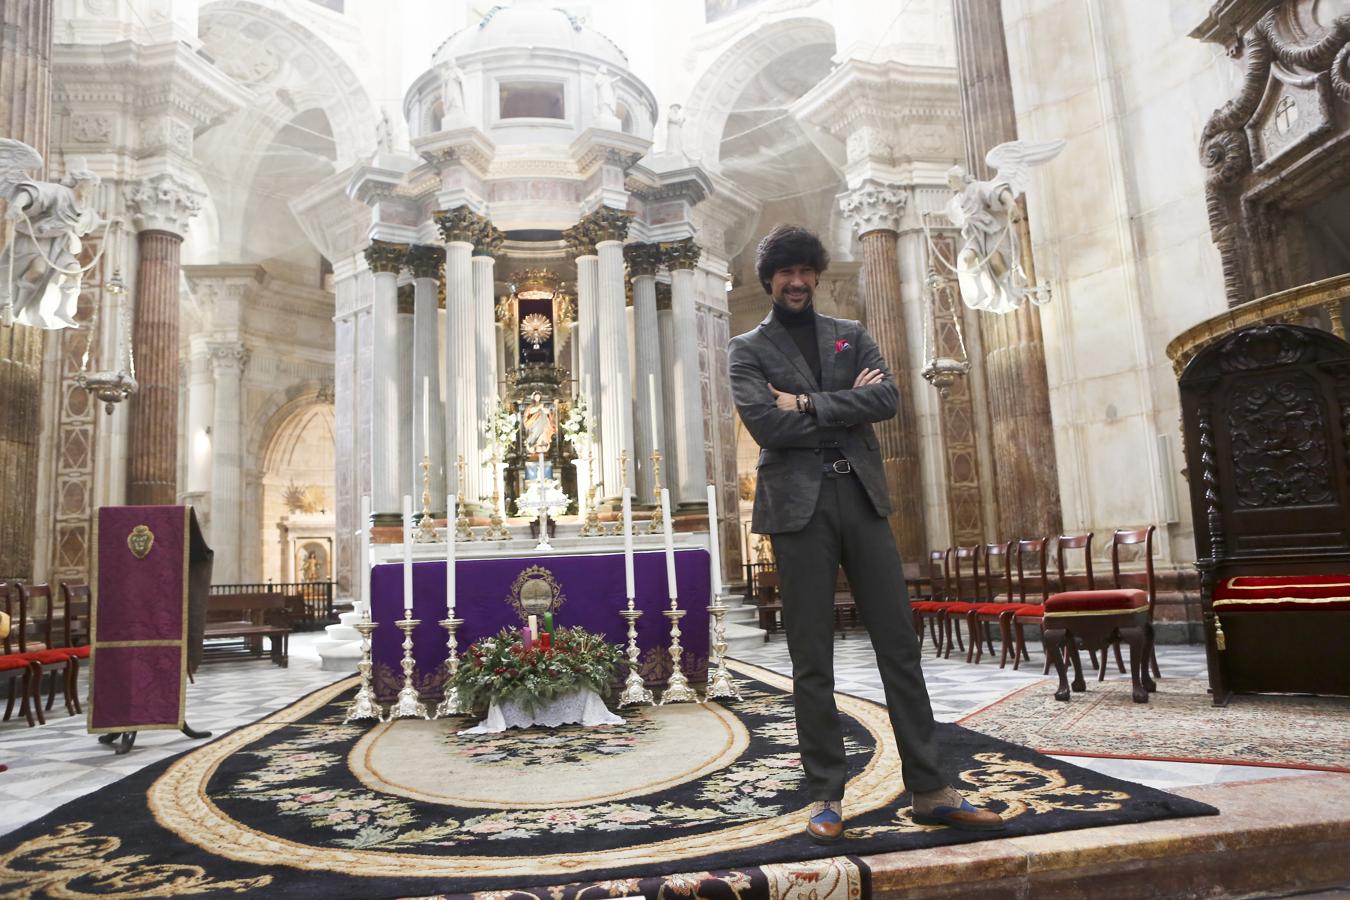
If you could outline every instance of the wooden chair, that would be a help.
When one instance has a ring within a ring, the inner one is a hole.
[[[1049,555],[1047,538],[1022,539],[1017,542],[1017,598],[1018,606],[1011,618],[1015,632],[1016,650],[1014,661],[1014,670],[1018,669],[1023,659],[1030,659],[1025,640],[1025,625],[1032,625],[1040,629],[1043,622],[1044,603],[1050,593],[1050,582],[1047,572]],[[1051,663],[1047,657],[1043,674],[1048,673]]]
[[[758,572],[755,577],[755,597],[760,627],[768,633],[773,633],[781,627],[782,602],[779,593],[779,576],[776,570],[765,569]]]
[[[983,592],[980,570],[982,547],[978,545],[957,546],[951,555],[954,599],[945,606],[943,618],[946,641],[943,658],[950,658],[953,636],[959,649],[966,650],[961,635],[960,625],[972,611],[982,605]],[[967,651],[967,662],[971,661],[974,646]],[[972,632],[970,639],[972,643],[977,639]]]
[[[28,655],[17,652],[20,625],[17,618],[17,587],[12,587],[10,582],[0,582],[0,603],[11,622],[10,630],[4,635],[0,651],[0,677],[6,681],[8,695],[3,720],[7,721],[11,718],[16,698],[21,699],[20,713],[31,727],[37,724],[45,724],[40,696],[41,664]]]
[[[1119,656],[1118,640],[1129,643],[1131,664],[1132,697],[1136,703],[1148,703],[1148,694],[1157,689],[1149,673],[1153,652],[1152,598],[1147,591],[1133,588],[1098,589],[1091,573],[1091,536],[1063,536],[1059,542],[1057,561],[1065,584],[1070,580],[1065,572],[1064,551],[1081,546],[1084,554],[1086,589],[1061,591],[1051,595],[1044,604],[1042,638],[1047,656],[1055,666],[1060,681],[1054,698],[1068,701],[1072,692],[1086,689],[1076,642],[1081,641],[1090,650],[1102,647],[1102,678],[1109,661],[1107,648],[1114,645]],[[1119,577],[1119,545],[1113,536],[1113,573]],[[1071,686],[1066,674],[1066,655],[1072,660],[1074,679]],[[1143,529],[1139,536],[1151,550],[1151,531]],[[1134,534],[1132,530],[1123,530],[1126,536]]]
[[[1156,600],[1156,588],[1153,563],[1153,542],[1156,526],[1150,525],[1144,528],[1118,529],[1112,535],[1112,572],[1115,589],[1122,590],[1136,588],[1145,590],[1148,600],[1148,622],[1153,625]],[[1121,547],[1143,546],[1144,572],[1121,572]],[[1156,658],[1156,649],[1151,643],[1148,662],[1154,678],[1161,677]],[[1102,647],[1102,664],[1099,668],[1099,681],[1104,680],[1107,664],[1106,647]],[[1113,643],[1118,666],[1122,672],[1120,642],[1117,638]]]
[[[1034,625],[1044,633],[1044,621],[1045,603],[1053,593],[1080,590],[1096,590],[1096,584],[1092,568],[1091,546],[1094,532],[1082,534],[1061,535],[1057,538],[1055,556],[1056,572],[1053,584],[1047,575],[1048,540],[1042,538],[1029,541],[1028,552],[1040,553],[1040,597],[1037,603],[1023,602],[1022,607],[1013,617],[1018,634],[1017,640],[1023,645],[1022,653],[1026,653],[1023,630],[1026,625]],[[1081,552],[1083,561],[1081,571],[1070,568],[1068,561],[1069,551]],[[1096,648],[1088,647],[1093,670],[1097,669]],[[1047,657],[1042,673],[1048,673],[1053,661]],[[1019,579],[1026,577],[1024,568],[1019,574]],[[1025,562],[1019,558],[1019,566]]]
[[[1350,693],[1346,647],[1350,645],[1350,344],[1326,331],[1292,325],[1254,325],[1225,335],[1197,352],[1180,376],[1179,387],[1210,684],[1214,705],[1225,706],[1233,692]]]
[[[992,657],[993,649],[989,629],[995,624],[999,625],[1001,640],[1000,669],[1005,667],[1010,649],[1013,645],[1012,630],[1012,619],[1021,605],[1015,601],[1013,590],[1011,550],[1013,542],[991,543],[984,545],[984,602],[968,614],[968,631],[973,637],[974,661],[977,665],[982,659],[984,646],[988,646]]]
[[[912,603],[912,612],[915,629],[921,645],[924,637],[925,621],[932,639],[935,655],[941,656],[943,648],[942,629],[945,606],[950,600],[950,592],[948,559],[953,550],[949,548],[945,550],[931,550],[928,557],[930,592],[929,598]]]
[[[46,709],[51,710],[55,698],[59,666],[64,701],[68,715],[74,715],[78,712],[76,676],[77,664],[73,654],[63,649],[53,647],[53,594],[48,584],[29,585],[19,584],[19,652],[28,655],[42,665],[45,673],[51,676]],[[33,613],[37,607],[41,607],[41,612]]]
[[[76,715],[83,713],[79,701],[78,685],[79,661],[89,658],[91,629],[91,592],[88,584],[62,582],[60,586],[61,606],[60,629],[51,628],[53,647],[69,654],[72,668],[70,676],[72,687],[70,701]]]

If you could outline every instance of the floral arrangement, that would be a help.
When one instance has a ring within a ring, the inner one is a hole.
[[[562,423],[561,428],[564,434],[578,456],[584,456],[592,440],[591,434],[592,424],[588,405],[584,396],[578,396],[569,409],[567,417]]]
[[[497,408],[493,415],[484,426],[484,431],[490,443],[498,449],[497,457],[504,458],[509,450],[514,446],[519,425],[516,412],[512,406],[507,403],[503,402]]]
[[[614,672],[622,657],[621,648],[580,627],[554,629],[550,647],[536,645],[526,651],[519,633],[506,628],[495,635],[483,638],[471,645],[461,659],[457,672],[449,683],[457,692],[464,709],[480,709],[495,701],[516,703],[532,714],[542,704],[571,691],[587,688],[608,697]]]

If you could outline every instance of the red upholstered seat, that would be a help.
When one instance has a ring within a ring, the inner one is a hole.
[[[1259,576],[1239,576],[1222,580],[1213,593],[1213,605],[1216,611],[1284,611],[1302,609],[1326,611],[1335,610],[1350,610],[1350,574],[1323,574],[1317,575]]]
[[[964,615],[975,609],[980,607],[984,604],[959,601],[944,604],[944,608],[950,613]]]
[[[18,654],[9,654],[7,655],[0,655],[0,671],[6,671],[23,670],[28,668],[30,664],[30,660]]]
[[[1106,590],[1074,591],[1053,594],[1046,600],[1044,612],[1044,616],[1069,615],[1091,613],[1102,614],[1118,612],[1147,611],[1148,605],[1148,596],[1145,591],[1134,589],[1104,589]]]
[[[86,645],[84,646],[60,648],[61,652],[68,656],[80,659],[85,659],[89,658],[90,652],[90,647]]]
[[[1044,613],[1044,607],[1039,604],[1028,604],[1019,606],[1015,614],[1020,617],[1023,616],[1041,618]]]
[[[976,606],[974,611],[979,615],[997,616],[1007,611],[1014,611],[1020,608],[1021,604],[1009,603],[987,603]]]
[[[44,665],[63,664],[73,655],[63,650],[55,649],[44,650],[27,652],[19,654],[20,656]]]

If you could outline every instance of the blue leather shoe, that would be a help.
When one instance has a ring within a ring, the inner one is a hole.
[[[911,817],[914,822],[925,825],[940,825],[968,831],[992,831],[1001,830],[1005,824],[1001,816],[990,811],[978,809],[963,798],[959,807],[941,805],[933,807],[929,813],[921,813],[912,810]]]
[[[818,801],[811,806],[812,814],[805,829],[812,840],[820,844],[831,844],[840,840],[844,832],[844,826],[841,801]]]

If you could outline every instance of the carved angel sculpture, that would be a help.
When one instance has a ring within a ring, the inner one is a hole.
[[[464,74],[454,60],[448,60],[442,64],[441,71],[442,105],[445,121],[465,112],[465,99]]]
[[[1040,143],[1017,141],[1007,142],[990,149],[985,161],[996,174],[988,181],[976,181],[959,165],[948,171],[948,183],[954,193],[946,208],[947,216],[960,228],[963,242],[957,257],[957,277],[963,301],[972,308],[1003,314],[1018,309],[1028,297],[1035,303],[1046,303],[1049,297],[1028,283],[1027,275],[1021,264],[1021,248],[1016,225],[1020,215],[1016,199],[1028,187],[1030,169],[1055,157],[1064,148],[1064,140]]]
[[[42,157],[31,147],[16,140],[0,139],[0,321],[7,325],[13,322],[48,329],[79,327],[74,318],[82,279],[78,260],[82,247],[82,238],[101,223],[93,205],[101,179],[88,168],[83,157],[70,157],[67,177],[58,183],[32,181],[29,175],[43,167]]]
[[[619,76],[610,72],[607,67],[602,65],[598,70],[595,83],[596,87],[595,118],[607,122],[618,122],[618,105],[615,86]]]

